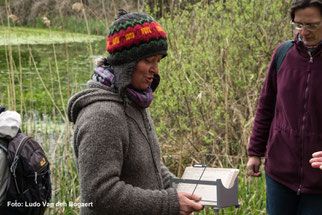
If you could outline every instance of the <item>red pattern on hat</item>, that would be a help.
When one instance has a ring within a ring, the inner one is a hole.
[[[157,40],[161,37],[165,39],[166,38],[166,34],[159,24],[156,22],[152,22],[150,23],[146,22],[142,24],[143,25],[138,24],[133,27],[129,27],[125,30],[122,30],[112,35],[107,38],[107,46],[106,48],[108,52],[112,54],[116,51],[120,51],[124,49],[124,48],[128,49],[134,46],[138,46],[142,43],[146,43],[153,39]]]

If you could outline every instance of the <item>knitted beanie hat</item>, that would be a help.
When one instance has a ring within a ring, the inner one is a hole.
[[[119,17],[115,21],[110,27],[107,39],[107,44],[106,51],[110,54],[109,58],[109,62],[113,65],[128,63],[134,61],[138,61],[144,58],[160,54],[163,55],[167,55],[167,50],[168,46],[167,43],[166,34],[159,24],[150,16],[143,13],[134,12],[132,13],[127,13],[123,10],[120,10]]]
[[[166,56],[168,47],[166,34],[160,25],[150,16],[146,14],[137,12],[128,13],[123,10],[119,10],[119,16],[110,27],[107,39],[107,45],[106,49],[109,55],[106,59],[107,63],[112,66],[116,79],[116,85],[120,93],[131,83],[133,72],[138,61],[151,56],[160,55]],[[152,82],[152,85],[157,84]]]

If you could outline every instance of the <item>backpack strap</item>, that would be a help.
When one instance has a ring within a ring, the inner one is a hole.
[[[287,40],[289,41],[285,41],[279,48],[276,53],[275,59],[276,65],[276,71],[278,72],[281,65],[286,55],[289,50],[294,44],[294,40]]]
[[[9,144],[8,140],[4,139],[5,138],[0,138],[0,148],[3,149],[7,154],[8,148],[8,142]]]

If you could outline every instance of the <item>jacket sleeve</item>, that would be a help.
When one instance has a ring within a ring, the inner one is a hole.
[[[84,203],[89,202],[93,202],[93,208],[84,208],[84,214],[94,213],[97,214],[107,214],[111,215],[116,214],[128,215],[133,214],[160,215],[176,215],[179,213],[177,192],[173,188],[162,190],[146,190],[126,183],[120,179],[124,157],[129,143],[129,138],[126,121],[125,117],[114,114],[104,110],[109,108],[92,107],[91,110],[97,110],[96,113],[84,112],[77,122],[77,130],[75,131],[76,143],[78,150],[78,167],[80,182],[81,196]]]
[[[161,174],[163,182],[164,188],[165,189],[167,189],[171,187],[170,180],[172,178],[176,178],[176,176],[170,172],[166,166],[161,162]]]
[[[248,148],[248,156],[254,156],[261,157],[265,156],[267,142],[269,137],[270,129],[274,117],[275,111],[275,107],[277,91],[277,78],[276,73],[275,58],[276,52],[279,47],[278,46],[273,55],[271,61],[264,83],[258,103],[252,134],[250,140],[250,144]]]

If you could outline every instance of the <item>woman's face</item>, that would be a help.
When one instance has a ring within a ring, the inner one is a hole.
[[[154,56],[148,57],[141,60],[137,63],[133,74],[131,85],[136,89],[140,90],[144,90],[149,87],[153,80],[154,74],[158,74],[158,64],[160,61],[162,57],[162,55],[156,55]]]

